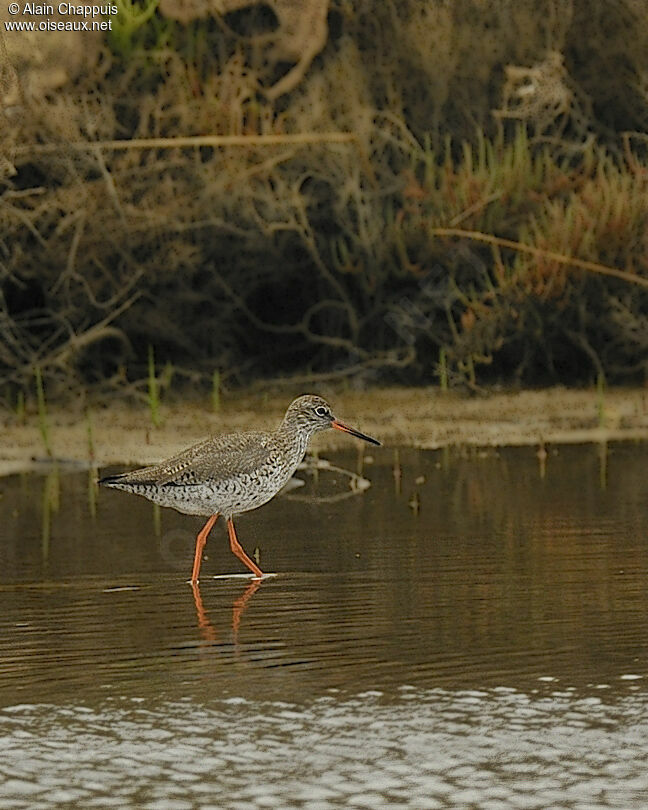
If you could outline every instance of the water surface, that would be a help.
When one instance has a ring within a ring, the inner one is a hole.
[[[299,490],[237,520],[239,539],[276,576],[257,585],[241,574],[219,521],[210,537],[199,589],[187,584],[199,522],[116,491],[94,491],[91,472],[65,469],[0,481],[0,803],[4,807],[305,807],[637,808],[648,806],[648,494],[646,445],[559,448],[541,462],[532,448],[469,453],[378,450],[362,470],[372,488],[347,498],[348,478],[325,472]],[[353,451],[333,457],[336,465],[355,470],[360,459]]]

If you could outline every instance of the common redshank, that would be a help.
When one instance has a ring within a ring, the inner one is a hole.
[[[209,438],[158,464],[122,474],[107,476],[99,480],[100,484],[140,495],[159,505],[173,508],[182,513],[210,517],[197,536],[191,583],[198,583],[203,551],[208,536],[219,515],[226,517],[231,550],[258,579],[264,576],[260,568],[245,552],[237,539],[233,517],[261,506],[273,498],[291,478],[304,455],[311,436],[318,431],[334,428],[376,445],[381,443],[335,418],[328,403],[318,395],[303,395],[290,404],[280,425],[272,432],[252,431],[232,433]]]

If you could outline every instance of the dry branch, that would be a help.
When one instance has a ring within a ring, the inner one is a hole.
[[[648,279],[623,270],[598,263],[567,256],[556,252],[539,248],[516,241],[476,231],[470,231],[454,228],[433,228],[429,230],[432,235],[464,238],[493,245],[512,249],[516,251],[552,260],[565,265],[577,267],[591,272],[619,279],[648,289]]]
[[[354,133],[346,132],[325,132],[319,133],[276,134],[266,135],[211,135],[201,136],[95,141],[78,141],[25,145],[15,147],[15,155],[22,155],[34,153],[40,154],[59,151],[67,149],[95,151],[99,148],[110,150],[149,149],[168,149],[209,146],[218,148],[233,147],[264,147],[288,145],[315,145],[321,143],[352,143],[357,144],[358,140]]]

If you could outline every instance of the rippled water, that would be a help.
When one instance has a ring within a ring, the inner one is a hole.
[[[278,576],[255,585],[246,577],[219,577],[241,571],[219,523],[210,537],[199,590],[187,584],[199,522],[119,492],[93,490],[91,473],[62,470],[0,481],[0,807],[49,807],[238,808],[248,807],[637,808],[648,807],[648,447],[643,446],[551,448],[542,465],[532,449],[467,454],[380,450],[362,472],[373,484],[367,492],[346,498],[347,478],[323,471],[316,481],[238,520],[239,540]],[[359,459],[351,452],[334,458],[340,466],[356,469]]]

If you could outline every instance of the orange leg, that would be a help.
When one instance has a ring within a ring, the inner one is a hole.
[[[209,534],[218,517],[218,512],[209,518],[201,531],[197,535],[194,561],[191,579],[191,583],[193,584],[198,582],[202,558],[202,554]]]
[[[232,518],[227,519],[227,525],[230,542],[231,551],[244,563],[246,567],[254,573],[256,577],[261,578],[264,576],[260,568],[250,559],[241,546],[237,538]]]

